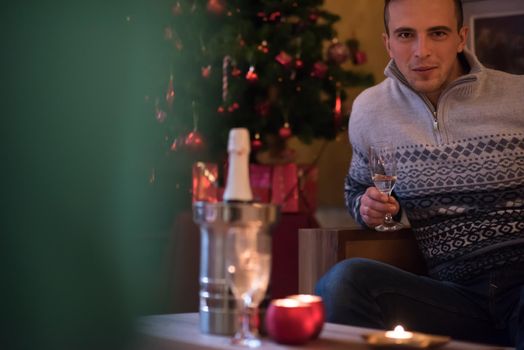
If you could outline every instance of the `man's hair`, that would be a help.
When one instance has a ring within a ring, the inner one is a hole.
[[[455,9],[457,20],[457,29],[459,30],[462,28],[464,19],[462,1],[460,0],[452,0],[454,1]],[[384,23],[386,32],[389,36],[389,30],[388,26],[389,20],[389,13],[388,9],[389,5],[393,0],[385,0],[384,7]]]

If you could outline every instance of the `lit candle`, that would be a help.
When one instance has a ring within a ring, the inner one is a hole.
[[[410,339],[413,337],[413,333],[405,331],[403,327],[401,325],[397,325],[394,329],[393,331],[388,331],[384,334],[387,338],[398,339]]]
[[[266,314],[266,328],[270,337],[278,343],[294,345],[303,344],[309,340],[315,331],[315,324],[312,315],[312,306],[296,299],[285,298],[287,299],[276,299],[271,302]]]
[[[324,305],[321,297],[316,295],[300,294],[292,295],[287,298],[298,300],[309,305],[311,305],[312,309],[312,318],[315,324],[315,331],[310,339],[316,339],[321,332],[324,324],[325,318],[325,314]]]

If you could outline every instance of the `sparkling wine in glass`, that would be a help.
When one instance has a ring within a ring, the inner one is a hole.
[[[267,234],[261,232],[256,228],[249,228],[244,228],[230,229],[226,241],[226,255],[227,277],[228,283],[235,297],[240,305],[241,322],[239,328],[232,339],[232,344],[250,347],[257,347],[261,345],[257,329],[251,329],[251,310],[255,310],[264,297],[269,281],[271,262],[271,237]]]
[[[397,178],[397,173],[395,151],[394,146],[389,143],[384,142],[371,145],[369,151],[369,165],[372,179],[375,186],[379,191],[390,196],[394,188]],[[403,225],[393,220],[391,213],[386,213],[383,224],[382,224],[374,228],[378,231],[393,231],[401,229]]]

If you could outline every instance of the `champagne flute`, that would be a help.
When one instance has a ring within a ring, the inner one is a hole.
[[[233,344],[252,348],[260,346],[261,344],[257,329],[251,329],[251,324],[250,320],[251,314],[250,310],[254,310],[254,317],[258,317],[255,310],[264,297],[269,281],[271,262],[271,237],[267,234],[262,233],[255,227],[240,228],[230,229],[226,239],[226,266],[228,283],[235,297],[239,302],[241,318],[241,322],[239,328],[231,340]]]
[[[388,197],[391,195],[397,179],[397,173],[395,151],[395,147],[391,144],[387,142],[381,142],[370,146],[369,153],[369,165],[373,182],[375,186],[379,191],[388,195]],[[391,213],[386,213],[383,224],[382,224],[374,228],[378,231],[395,231],[400,229],[404,226],[400,223],[393,221]]]

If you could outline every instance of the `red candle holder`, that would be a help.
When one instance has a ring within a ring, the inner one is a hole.
[[[313,316],[313,309],[311,305],[296,299],[284,298],[286,299],[276,299],[271,302],[267,311],[266,318],[266,328],[269,335],[272,339],[279,343],[291,345],[298,345],[303,344],[310,340],[316,329],[316,325]]]
[[[320,334],[323,328],[325,320],[325,311],[323,302],[321,297],[316,295],[301,294],[293,295],[287,298],[298,300],[311,306],[312,308],[312,318],[314,322],[315,326],[315,330],[311,338],[312,339],[316,339]]]

